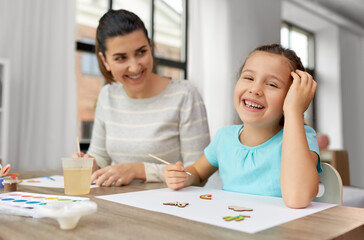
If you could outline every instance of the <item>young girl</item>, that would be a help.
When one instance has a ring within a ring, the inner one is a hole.
[[[204,155],[192,165],[184,168],[182,163],[171,164],[166,167],[164,173],[165,179],[169,188],[177,190],[190,185],[201,185],[219,168],[224,190],[250,194],[282,197],[289,208],[304,208],[317,196],[319,179],[318,175],[321,171],[318,146],[315,131],[310,127],[304,125],[303,115],[314,96],[317,85],[310,74],[306,72],[300,60],[292,50],[286,49],[277,44],[257,47],[248,57],[242,67],[240,77],[236,85],[234,95],[234,105],[243,125],[227,126],[219,129],[214,139],[204,151]],[[188,176],[183,170],[190,172],[195,176]]]
[[[108,84],[104,86],[99,94],[91,143],[86,155],[80,154],[82,156],[96,158],[91,181],[96,180],[96,184],[106,186],[116,186],[127,185],[136,178],[148,182],[164,181],[163,172],[165,166],[147,155],[153,154],[172,162],[182,161],[186,164],[192,164],[203,154],[203,150],[208,144],[210,140],[205,107],[201,97],[196,88],[187,81],[173,79],[157,75],[153,71],[153,64],[152,47],[144,24],[138,16],[131,12],[124,10],[109,10],[100,20],[97,30],[96,43],[96,51],[100,69]],[[76,152],[73,157],[79,157]]]

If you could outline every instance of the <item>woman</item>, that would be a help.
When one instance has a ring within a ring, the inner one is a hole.
[[[97,30],[96,52],[100,69],[108,84],[103,87],[99,95],[91,143],[87,154],[82,156],[95,158],[93,173],[91,181],[96,180],[96,185],[111,186],[127,185],[136,178],[148,182],[163,181],[163,172],[165,165],[158,163],[147,155],[151,153],[172,163],[182,160],[186,164],[196,161],[210,141],[206,111],[203,101],[196,88],[187,81],[176,80],[160,76],[153,72],[152,46],[145,27],[140,18],[133,13],[125,10],[109,10],[100,20]]]

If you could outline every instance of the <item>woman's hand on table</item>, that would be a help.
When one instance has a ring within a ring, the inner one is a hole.
[[[109,187],[113,185],[119,187],[117,186],[127,185],[131,183],[135,179],[140,179],[145,180],[145,173],[144,164],[139,162],[140,163],[121,163],[113,165],[108,166],[100,169],[94,172],[91,177],[91,182],[96,181],[96,185],[103,186]]]

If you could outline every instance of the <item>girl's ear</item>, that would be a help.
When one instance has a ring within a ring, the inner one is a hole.
[[[105,67],[107,71],[111,71],[111,69],[109,65],[110,64],[108,64],[106,59],[102,53],[103,52],[99,52],[98,54],[103,63],[103,64]]]

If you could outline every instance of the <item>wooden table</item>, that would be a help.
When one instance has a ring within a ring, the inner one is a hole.
[[[300,239],[304,240],[323,239],[364,239],[364,209],[338,206],[253,234],[245,233],[185,219],[170,215],[145,210],[96,198],[94,196],[154,189],[165,187],[163,183],[146,183],[135,182],[129,186],[119,187],[112,187],[92,188],[89,195],[83,195],[98,204],[98,211],[93,214],[83,216],[75,229],[71,230],[61,230],[56,220],[48,218],[32,219],[34,218],[0,214],[0,239]],[[45,188],[19,185],[17,191],[46,194],[64,195],[63,189],[55,188]],[[21,179],[39,177],[45,174],[52,175],[56,172],[32,172],[20,174]]]

